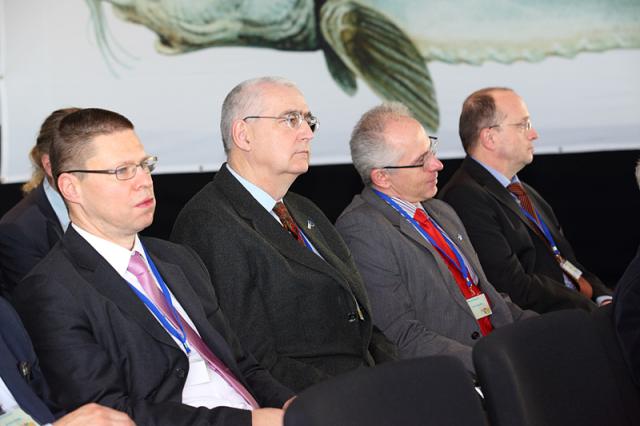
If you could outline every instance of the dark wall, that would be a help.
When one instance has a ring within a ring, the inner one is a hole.
[[[636,251],[640,242],[640,228],[635,221],[640,212],[640,196],[634,175],[635,164],[640,156],[640,151],[614,151],[592,153],[553,155],[538,155],[532,164],[519,173],[520,178],[535,187],[554,208],[581,263],[598,275],[609,285],[613,286]],[[354,168],[350,165],[314,166],[305,175],[298,177],[291,190],[311,198],[333,222],[355,194],[361,190],[362,184]],[[154,180],[158,206],[154,223],[144,234],[167,238],[177,214],[186,201],[213,177],[213,172],[175,175],[155,175]],[[19,184],[0,185],[0,215],[6,211],[20,199]],[[443,160],[445,167],[439,177],[439,187],[443,186],[462,160]]]

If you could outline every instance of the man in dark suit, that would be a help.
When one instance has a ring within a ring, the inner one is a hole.
[[[0,292],[8,296],[22,278],[43,258],[61,237],[69,222],[68,214],[61,197],[52,186],[52,180],[49,153],[50,145],[56,134],[59,121],[70,113],[78,110],[78,108],[66,108],[54,111],[42,123],[36,143],[30,152],[30,156],[34,171],[30,180],[21,187],[26,196],[0,219],[0,266],[5,278],[5,283]]]
[[[462,223],[451,207],[441,201],[433,199],[437,191],[437,176],[443,166],[436,156],[436,139],[428,137],[423,127],[401,103],[390,103],[376,107],[365,113],[353,130],[350,143],[353,162],[366,186],[338,218],[336,226],[348,245],[363,278],[371,303],[374,322],[398,347],[401,357],[407,358],[446,353],[459,358],[469,371],[473,372],[472,349],[480,337],[489,333],[495,328],[509,324],[524,317],[534,316],[534,312],[525,312],[498,293],[487,279]]]
[[[58,412],[54,415],[50,409],[53,405],[49,398],[50,394],[45,380],[42,374],[30,340],[16,312],[4,298],[0,297],[0,362],[0,424],[5,424],[4,420],[11,415],[14,422],[17,416],[25,421],[27,415],[40,424],[53,423],[57,426],[72,425],[134,425],[126,414],[115,410],[92,403],[85,405],[65,416]],[[56,416],[61,418],[54,423]]]
[[[280,407],[293,394],[274,380],[238,343],[220,309],[206,270],[197,256],[189,249],[162,240],[139,238],[137,233],[152,223],[155,205],[151,175],[157,159],[148,155],[134,132],[131,122],[119,114],[99,109],[84,109],[64,117],[51,150],[52,169],[56,184],[69,209],[71,224],[61,241],[32,271],[14,291],[14,302],[30,334],[57,404],[70,410],[91,400],[124,411],[141,424],[183,425],[204,424],[227,425],[279,425],[282,421],[282,409],[258,407]]]
[[[631,262],[618,282],[615,289],[613,307],[613,318],[617,335],[626,361],[630,369],[632,377],[636,385],[640,388],[640,248],[635,257]],[[640,188],[640,161],[636,168],[636,178]]]
[[[191,246],[202,258],[212,277],[220,302],[240,340],[277,379],[295,390],[300,390],[327,378],[363,366],[373,365],[374,361],[369,351],[372,333],[369,305],[361,280],[347,248],[325,215],[310,200],[288,191],[297,176],[306,172],[309,166],[310,144],[319,121],[310,113],[302,93],[291,82],[274,78],[260,78],[242,83],[229,92],[223,104],[221,130],[228,161],[208,184],[188,202],[177,218],[172,234],[172,240]]]
[[[531,124],[529,113],[525,103],[515,92],[506,88],[487,88],[474,93],[465,100],[460,118],[459,133],[467,156],[460,167],[443,189],[438,197],[452,205],[467,228],[487,276],[497,289],[510,295],[512,300],[523,308],[536,310],[541,313],[560,309],[575,308],[590,310],[611,301],[611,292],[598,278],[579,263],[570,244],[562,233],[561,227],[551,207],[535,190],[518,179],[517,173],[533,160],[533,142],[539,136]]]

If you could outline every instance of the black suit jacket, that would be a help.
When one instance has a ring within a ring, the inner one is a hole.
[[[362,281],[346,245],[323,213],[310,200],[290,192],[284,198],[284,202],[295,221],[325,260],[303,247],[266,211],[227,169],[224,165],[211,181],[188,202],[177,218],[171,239],[192,246],[203,260],[210,273],[222,306],[241,341],[277,379],[297,391],[327,378],[373,362],[368,350],[372,333],[369,305]],[[364,314],[364,320],[358,320],[356,300]]]
[[[2,290],[5,294],[9,294],[26,274],[42,259],[62,236],[63,230],[56,215],[45,194],[42,183],[3,216],[0,222],[0,268],[4,276],[5,286]]]
[[[31,335],[43,369],[55,396],[55,401],[68,410],[92,401],[126,412],[138,424],[179,425],[250,425],[250,411],[223,407],[212,409],[189,407],[180,402],[189,366],[187,357],[122,278],[71,226],[59,244],[49,254],[24,280],[14,293],[15,305]],[[248,388],[262,406],[280,407],[292,394],[279,384],[240,347],[221,312],[204,266],[196,255],[187,248],[157,239],[142,239],[143,244],[172,293],[184,308],[201,336],[212,350]]]
[[[465,225],[487,276],[497,290],[508,293],[513,301],[525,309],[532,309],[541,313],[561,309],[580,308],[591,311],[598,306],[577,291],[567,288],[564,283],[562,271],[547,244],[524,215],[512,195],[481,165],[468,156],[440,193],[438,197],[452,205]],[[550,231],[562,255],[581,270],[593,287],[593,299],[599,296],[611,294],[610,290],[594,275],[578,262],[570,244],[564,236],[559,223],[549,204],[531,187],[523,183],[531,201]]]
[[[616,286],[613,303],[613,315],[614,323],[619,342],[626,361],[631,371],[632,377],[636,385],[640,388],[640,248],[638,253],[629,265]]]
[[[48,400],[49,390],[43,377],[29,337],[14,309],[4,298],[0,297],[0,376],[20,407],[35,420],[41,424],[54,422],[54,416],[47,405],[52,403]]]

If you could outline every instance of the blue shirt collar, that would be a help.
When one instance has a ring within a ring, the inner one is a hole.
[[[270,213],[278,200],[274,200],[270,195],[260,188],[246,179],[241,176],[229,166],[228,162],[225,166],[227,169],[240,183],[253,197],[259,204]]]
[[[58,219],[63,230],[66,231],[70,221],[67,209],[64,201],[61,196],[56,190],[52,188],[45,176],[43,180],[43,186],[45,194]]]
[[[509,184],[513,183],[520,182],[516,174],[511,180],[510,180],[501,173],[489,166],[471,156],[468,157],[475,161],[488,171],[502,186],[506,188]]]

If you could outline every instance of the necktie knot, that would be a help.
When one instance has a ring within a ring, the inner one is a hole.
[[[507,188],[509,191],[518,197],[526,196],[526,194],[522,185],[518,182],[513,182],[508,185]]]
[[[278,201],[273,208],[274,212],[280,220],[283,226],[293,237],[295,239],[302,244],[304,244],[298,227],[294,221],[288,210],[282,201]]]
[[[137,251],[132,254],[127,270],[133,274],[134,276],[139,277],[147,272],[147,268],[144,260],[141,254]]]

